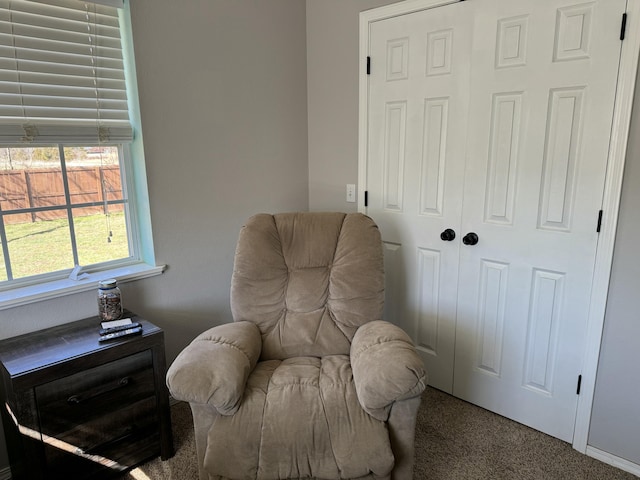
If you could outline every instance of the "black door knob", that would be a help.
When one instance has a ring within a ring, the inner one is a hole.
[[[456,236],[455,231],[449,228],[447,229],[446,229],[441,233],[440,238],[444,241],[452,241],[454,240]]]
[[[475,245],[478,243],[479,239],[478,235],[473,232],[471,232],[466,234],[463,238],[463,243],[466,245]]]

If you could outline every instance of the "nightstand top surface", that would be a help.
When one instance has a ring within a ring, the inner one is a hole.
[[[0,340],[0,361],[11,377],[15,377],[56,364],[65,362],[94,353],[114,348],[130,342],[162,332],[160,328],[130,312],[126,312],[124,317],[130,317],[133,322],[139,322],[142,326],[142,335],[120,337],[106,342],[99,342],[99,332],[101,328],[100,318],[96,316],[2,340]]]

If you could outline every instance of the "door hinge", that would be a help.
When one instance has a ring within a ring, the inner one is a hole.
[[[603,210],[599,210],[597,224],[597,230],[596,228],[597,233],[600,233],[601,229],[603,214]]]
[[[368,207],[368,191],[364,191],[364,206],[367,207]]]
[[[371,71],[371,57],[369,56],[367,56],[366,65],[366,71],[367,75],[370,75]]]
[[[582,378],[582,375],[578,375],[577,389],[576,394],[578,395],[580,394]]]
[[[627,20],[627,13],[623,13],[622,15],[622,19],[620,35],[620,39],[621,41],[625,39],[626,28]]]

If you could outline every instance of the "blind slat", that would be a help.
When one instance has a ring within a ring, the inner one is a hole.
[[[92,126],[96,126],[98,121],[115,120],[121,121],[127,118],[121,111],[117,110],[101,109],[101,115],[99,120],[95,114],[95,110],[88,108],[67,108],[25,105],[19,108],[24,108],[26,117],[29,121],[26,123],[38,125],[43,120],[73,120],[79,123],[86,123]],[[0,106],[0,113],[4,109]]]
[[[56,76],[39,73],[22,72],[20,76],[21,85],[26,85],[31,84],[40,91],[45,92],[49,86],[56,86],[83,87],[93,89],[94,85],[93,77],[69,76]],[[120,90],[125,94],[126,90],[118,88],[122,82],[120,79],[97,78],[97,86],[101,92],[105,89]],[[19,86],[16,76],[16,72],[7,70],[0,69],[0,81],[14,82]]]
[[[87,65],[78,65],[63,63],[41,62],[26,60],[17,60],[19,70],[20,74],[44,74],[52,77],[59,76],[68,76],[92,78],[95,76],[98,78],[119,80],[124,83],[124,72],[122,69],[104,68],[98,65],[95,69]]]
[[[59,18],[65,21],[70,20],[82,20],[86,15],[85,2],[76,0],[0,0],[0,8],[8,9],[10,5],[12,12],[24,13],[28,13],[45,17]],[[101,18],[111,19],[114,25],[118,24],[117,20],[118,16],[117,9],[94,4],[96,2],[86,2],[89,10],[93,15],[94,12]],[[108,20],[103,20],[102,24],[108,22]]]
[[[70,34],[84,34],[89,31],[107,39],[119,39],[119,30],[117,18],[113,19],[106,17],[95,16],[91,13],[82,12],[82,16],[74,20],[56,17],[27,14],[19,12],[12,8],[9,17],[3,15],[0,19],[7,21],[11,19],[14,31],[18,31],[29,30],[35,32],[37,37],[39,32],[58,31]]]
[[[31,38],[25,39],[14,36],[15,44],[5,43],[4,37],[10,37],[0,34],[0,41],[4,50],[11,50],[11,57],[24,58],[29,58],[35,55],[54,57],[70,56],[89,59],[93,57],[107,61],[112,60],[122,65],[121,49],[117,48],[100,46],[91,50],[86,46],[79,46],[72,44],[50,40],[35,39]],[[90,62],[85,60],[85,64]]]
[[[132,131],[130,126],[122,126],[120,122],[106,121],[100,129],[94,126],[90,126],[69,121],[60,121],[55,124],[41,124],[37,126],[37,135],[28,140],[30,144],[41,145],[67,144],[90,145],[97,143],[95,139],[100,138],[100,143],[107,144],[116,144],[130,142],[132,138]],[[0,122],[0,144],[12,146],[20,146],[25,142],[31,131],[25,129],[23,125],[13,124],[4,124]]]
[[[75,23],[66,26],[58,25],[54,27],[46,26],[42,26],[32,23],[21,23],[16,20],[15,15],[12,15],[12,20],[10,28],[16,36],[21,36],[66,41],[82,44],[86,41],[87,34],[97,35],[99,40],[106,45],[117,45],[120,39],[119,34],[119,29],[111,28],[94,24],[91,18],[88,25],[87,19],[82,23]],[[3,26],[2,30],[6,31],[6,26]],[[3,21],[2,23],[9,23]]]
[[[69,143],[70,139],[86,143],[112,141],[115,137],[122,141],[131,141],[132,131],[129,118],[124,67],[117,8],[74,0],[0,0],[0,126],[0,143]]]
[[[49,85],[48,90],[50,95],[56,97],[68,97],[89,98],[94,91],[93,87],[75,87]],[[12,94],[15,99],[19,102],[19,97],[15,97],[21,92],[25,95],[39,95],[42,88],[38,85],[22,84],[20,90],[14,82],[5,82],[0,79],[0,93],[8,94]],[[108,100],[119,100],[126,102],[127,98],[123,91],[115,90],[103,89],[101,90],[102,98]]]
[[[36,51],[18,51],[18,58],[8,58],[13,62],[17,61],[21,63],[20,68],[25,70],[34,71],[46,71],[49,67],[54,71],[59,71],[63,72],[65,68],[93,68],[92,60],[97,67],[108,71],[119,72],[118,77],[124,78],[122,67],[122,61],[106,58],[92,58],[89,56],[74,55],[66,53],[55,53]]]
[[[33,107],[40,107],[53,108],[68,111],[71,115],[76,110],[80,111],[85,110],[92,112],[93,117],[97,118],[96,100],[80,97],[54,96],[32,95],[23,95],[21,104],[17,102],[14,95],[10,93],[0,93],[0,113],[4,104],[22,105],[26,108]],[[98,101],[101,112],[109,110],[118,111],[126,110],[126,101],[114,99],[102,99]],[[82,115],[83,119],[86,116]]]

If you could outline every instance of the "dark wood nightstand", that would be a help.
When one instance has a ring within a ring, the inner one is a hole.
[[[130,312],[125,315],[142,324],[142,335],[128,336],[99,343],[100,320],[94,317],[0,341],[0,372],[3,380],[0,386],[1,414],[11,467],[13,480],[91,479],[110,478],[159,454],[164,461],[173,455],[173,447],[168,393],[165,382],[166,367],[163,330]]]

